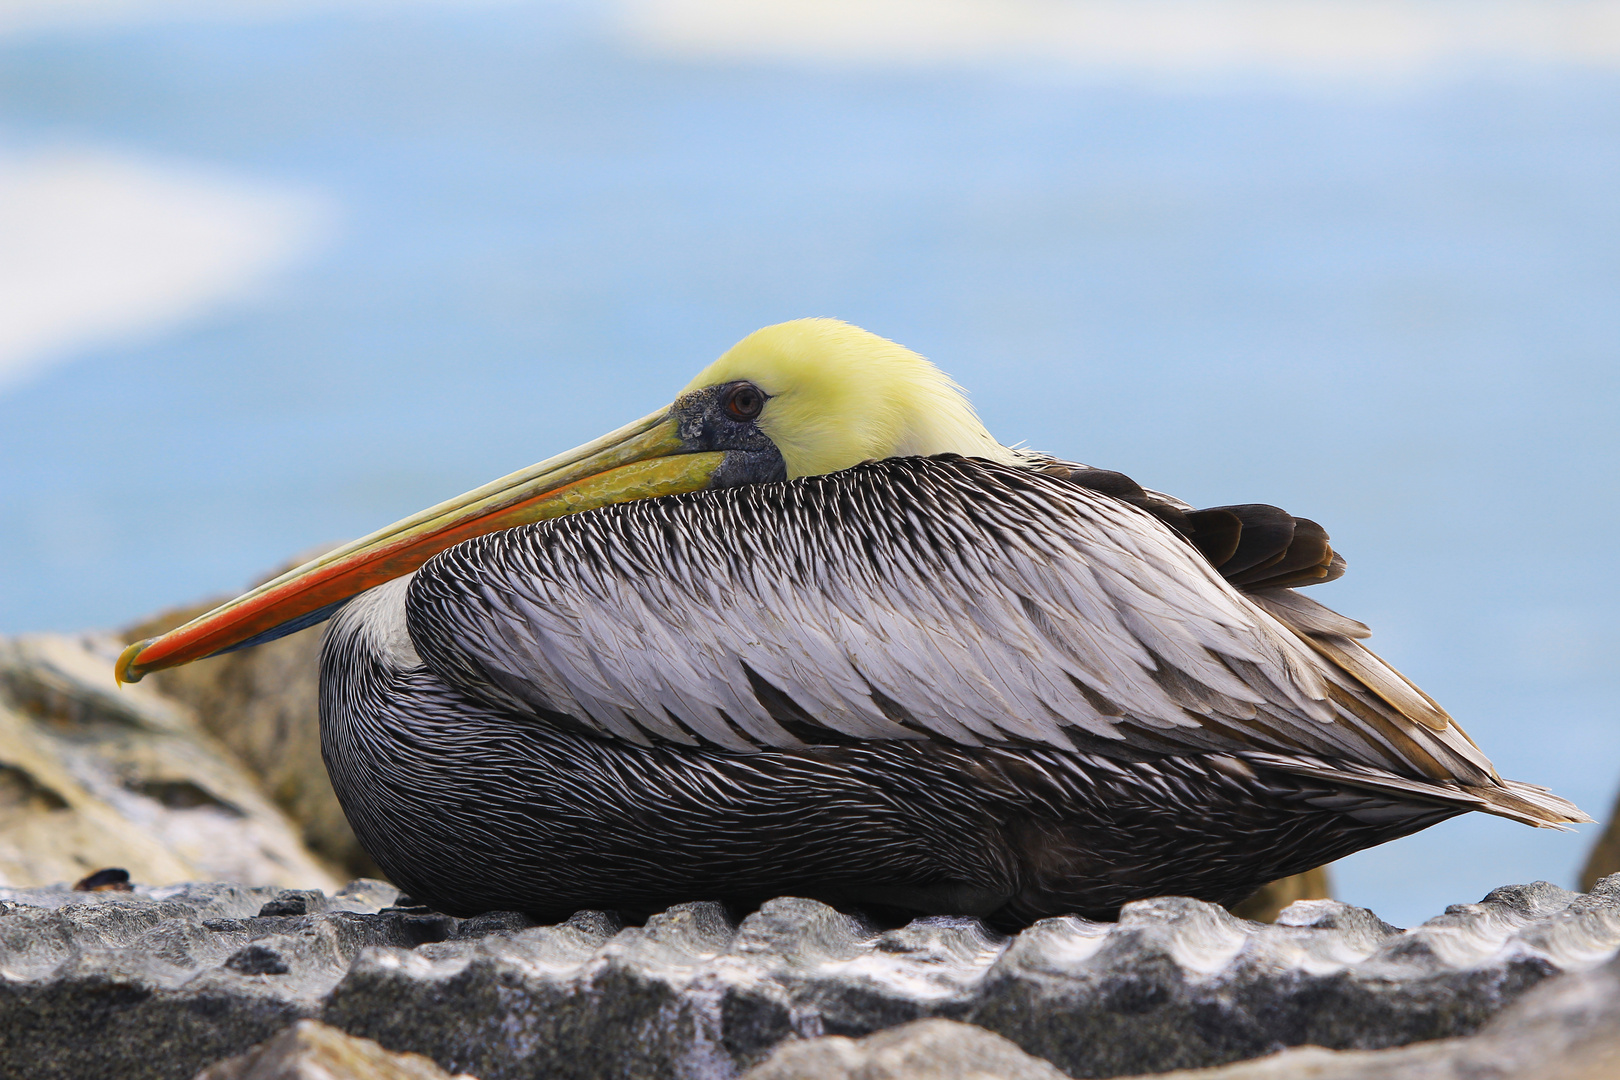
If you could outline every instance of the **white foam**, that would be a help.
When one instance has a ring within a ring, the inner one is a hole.
[[[1268,68],[1302,75],[1406,73],[1449,64],[1498,61],[1580,63],[1620,67],[1620,3],[1615,0],[1251,0],[791,0],[767,4],[751,0],[625,0],[624,28],[650,47],[686,55],[897,64],[1032,61],[1096,68],[1183,72]]]
[[[248,293],[270,274],[312,249],[331,217],[323,200],[301,193],[102,149],[61,147],[29,152],[0,152],[0,392],[87,348],[164,330]]]

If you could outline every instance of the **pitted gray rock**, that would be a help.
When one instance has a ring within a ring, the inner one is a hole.
[[[1472,1033],[1524,991],[1555,974],[1592,969],[1620,949],[1619,875],[1580,895],[1542,883],[1504,888],[1407,931],[1388,926],[1365,910],[1330,901],[1296,902],[1272,925],[1243,921],[1198,900],[1170,897],[1128,905],[1117,924],[1056,917],[1006,939],[968,918],[930,918],[889,930],[812,900],[780,897],[738,921],[717,903],[686,903],[629,928],[612,912],[580,912],[564,923],[537,927],[521,914],[496,912],[465,920],[394,904],[396,892],[378,883],[358,883],[335,895],[213,884],[119,893],[75,893],[62,889],[0,891],[0,1075],[27,1080],[110,1075],[180,1080],[307,1017],[482,1078],[735,1077],[787,1040],[827,1035],[858,1037],[929,1016],[964,1021],[995,1032],[1074,1077],[1103,1077],[1223,1064],[1301,1044],[1368,1050]]]

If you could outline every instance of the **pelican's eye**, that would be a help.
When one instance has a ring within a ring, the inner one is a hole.
[[[732,419],[745,422],[754,420],[759,416],[766,402],[766,395],[751,383],[744,382],[736,385],[727,392],[724,398],[724,407],[726,412]]]

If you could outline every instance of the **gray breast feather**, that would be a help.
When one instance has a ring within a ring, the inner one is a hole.
[[[1288,605],[1261,607],[1231,586],[1189,545],[1145,511],[1057,479],[973,460],[908,458],[874,463],[829,476],[624,504],[471,540],[434,558],[416,574],[407,599],[410,631],[425,664],[464,692],[502,707],[569,722],[634,743],[708,744],[737,751],[848,739],[943,739],[961,743],[1110,744],[1153,752],[1206,749],[1314,753],[1410,772],[1476,775],[1490,767],[1456,727],[1434,732],[1388,708],[1287,625]]]

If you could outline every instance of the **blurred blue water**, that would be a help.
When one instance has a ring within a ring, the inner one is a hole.
[[[1318,597],[1375,626],[1373,644],[1451,708],[1507,775],[1543,783],[1603,814],[1620,777],[1620,635],[1608,548],[1620,528],[1620,76],[1551,68],[1451,74],[1398,85],[1302,84],[1233,76],[1194,85],[987,70],[881,71],[678,61],[624,47],[589,8],[546,8],[47,33],[0,41],[0,128],[15,144],[71,137],[327,191],[341,208],[341,231],[321,256],[285,276],[269,294],[154,341],[94,351],[0,397],[0,631],[114,625],[170,604],[228,591],[312,544],[348,538],[650,411],[748,329],[801,314],[835,314],[920,349],[964,382],[997,435],[1115,469],[1200,504],[1271,501],[1324,522],[1352,570]],[[1407,924],[1508,880],[1571,881],[1593,832],[1560,837],[1476,816],[1349,859],[1337,868],[1341,894]]]

